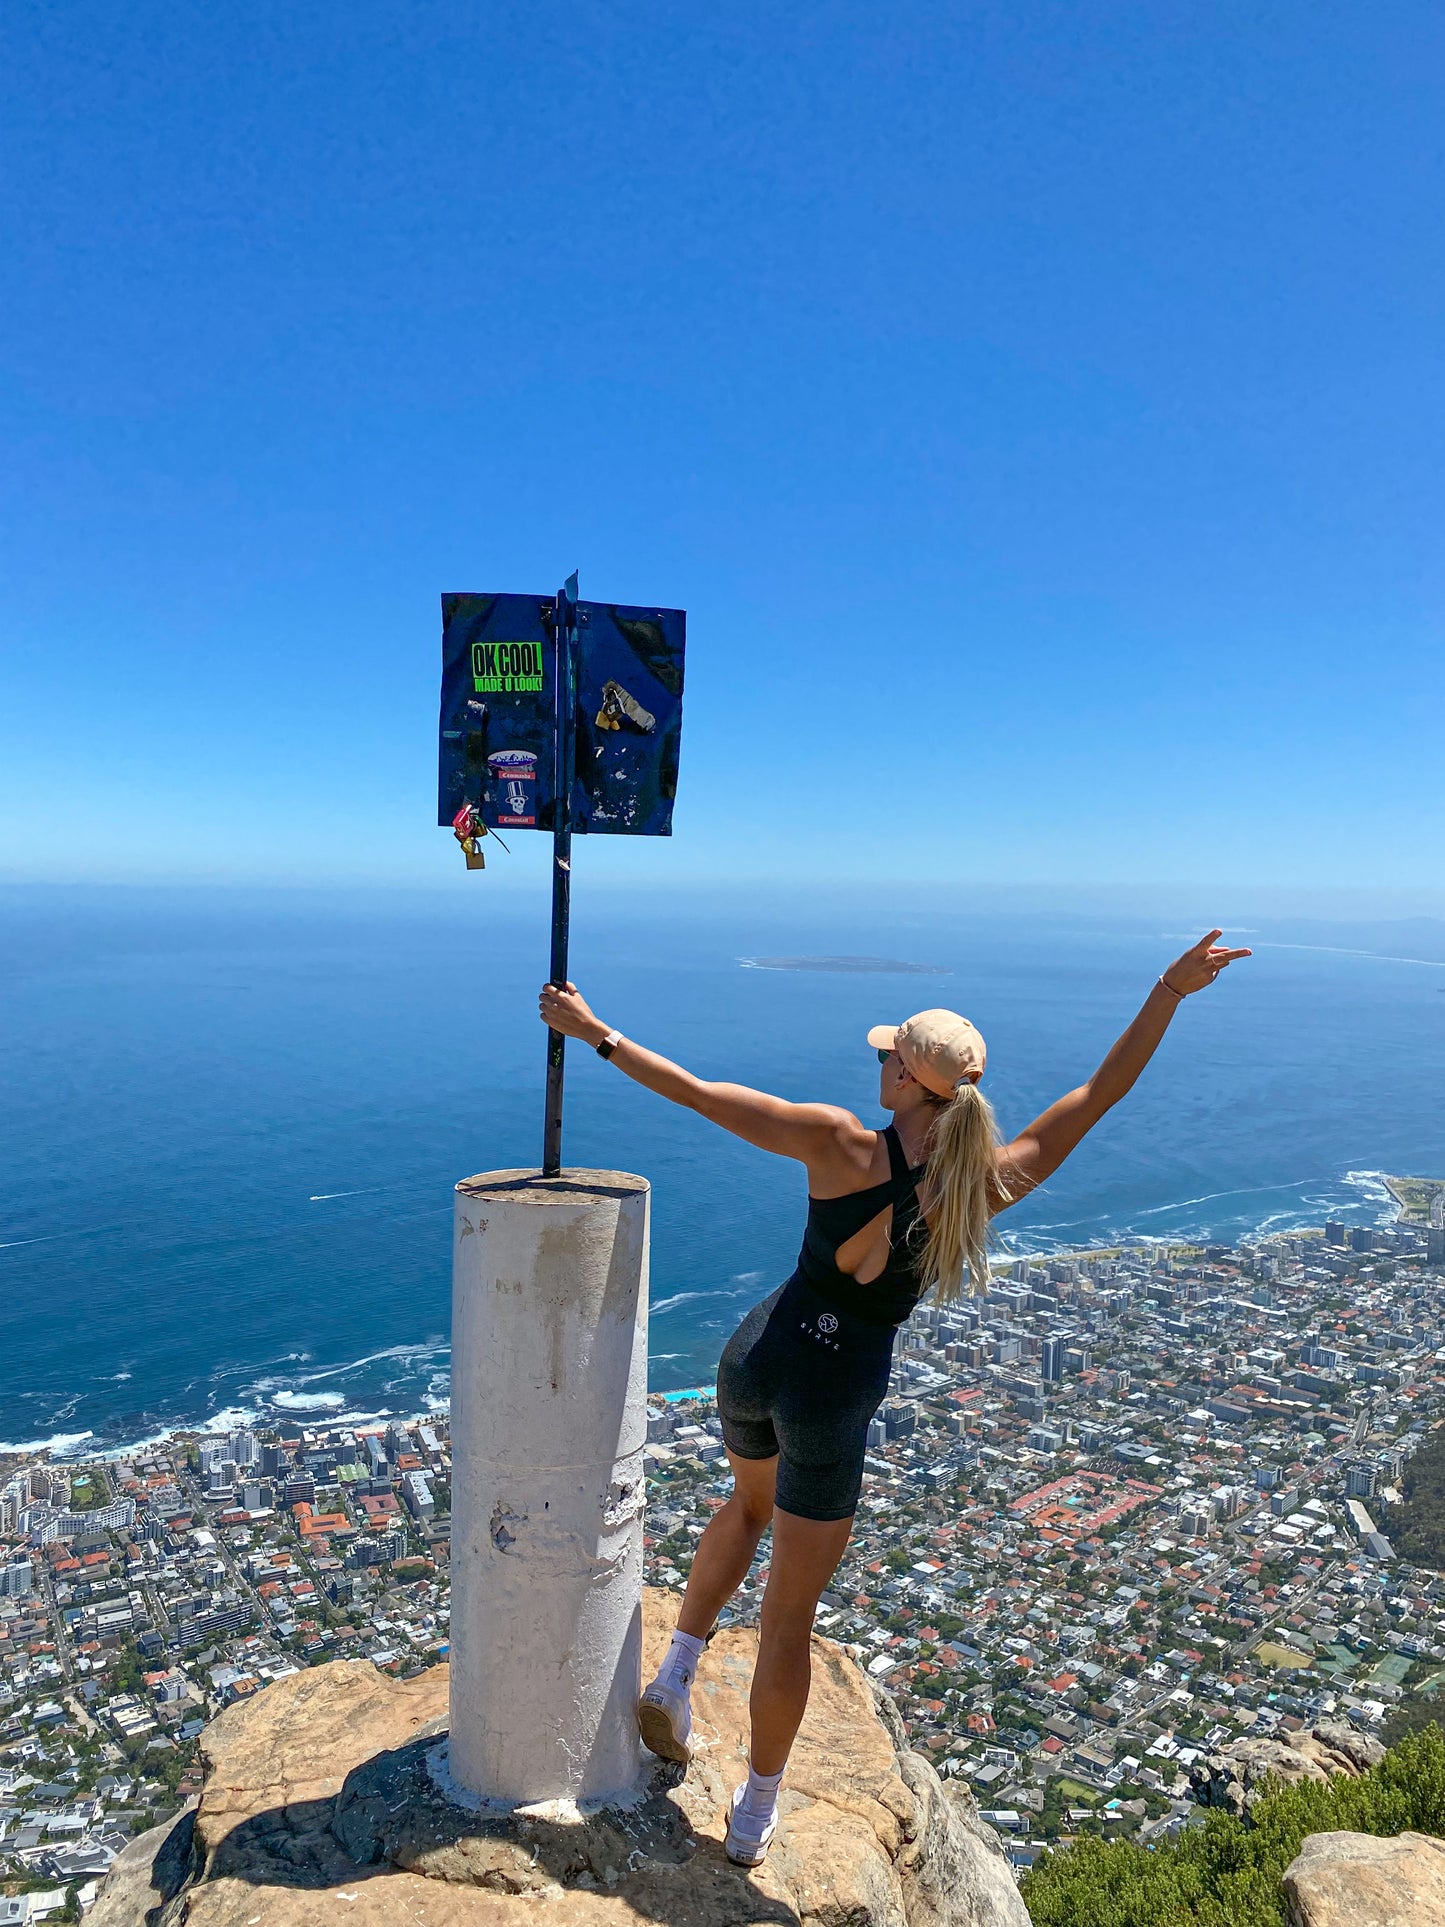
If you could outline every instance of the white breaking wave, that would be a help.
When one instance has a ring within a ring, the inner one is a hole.
[[[683,1292],[649,1305],[650,1315],[655,1316],[684,1304],[697,1301],[718,1294],[703,1292]]]
[[[715,1288],[709,1290],[685,1291],[653,1303],[649,1306],[651,1315],[657,1315],[687,1303],[717,1298],[735,1298],[743,1295],[768,1275],[763,1270],[733,1274],[729,1281],[729,1286],[739,1286],[744,1289]]]
[[[439,1342],[401,1345],[363,1356],[354,1361],[308,1373],[258,1379],[248,1389],[269,1397],[279,1390],[302,1387],[352,1373],[370,1364],[388,1361],[406,1362],[427,1360],[449,1353],[450,1346]]]
[[[1333,954],[1386,963],[1445,969],[1445,961],[1395,956],[1344,947],[1282,942],[1264,942],[1258,948],[1277,948]]]
[[[205,1434],[225,1434],[249,1428],[262,1416],[260,1410],[253,1406],[228,1406],[209,1416],[198,1425],[175,1425],[170,1430],[196,1431]]]
[[[1400,1215],[1401,1206],[1384,1181],[1387,1174],[1368,1170],[1345,1172],[1342,1182],[1354,1189],[1364,1192],[1368,1200],[1380,1207],[1376,1221],[1383,1223],[1392,1221]]]
[[[326,1392],[312,1393],[283,1391],[272,1395],[270,1402],[275,1406],[290,1411],[303,1411],[318,1410],[335,1411],[345,1406],[346,1400],[344,1395],[338,1392]]]
[[[1326,1180],[1312,1177],[1296,1181],[1285,1181],[1275,1184],[1231,1189],[1187,1199],[1174,1203],[1147,1208],[1132,1215],[1137,1219],[1188,1208],[1203,1203],[1236,1196],[1261,1195],[1284,1190],[1298,1189],[1302,1185],[1322,1182]]]
[[[57,1433],[48,1438],[23,1442],[0,1442],[0,1455],[27,1455],[47,1451],[56,1457],[65,1456],[96,1435],[88,1430],[73,1434]]]
[[[1335,1213],[1357,1211],[1360,1207],[1340,1197],[1339,1186],[1364,1191],[1369,1202],[1380,1206],[1376,1222],[1387,1222],[1398,1216],[1399,1207],[1379,1171],[1349,1171],[1337,1177],[1321,1174],[1275,1184],[1232,1188],[1141,1209],[1118,1221],[1102,1213],[1069,1220],[1045,1221],[1016,1231],[1001,1231],[999,1245],[1011,1257],[1057,1256],[1057,1249],[1034,1244],[1042,1235],[1066,1232],[1091,1234],[1097,1241],[1128,1242],[1132,1239],[1206,1235],[1198,1230],[1142,1229],[1144,1221],[1157,1216],[1172,1215],[1225,1199],[1295,1192],[1301,1195],[1290,1208],[1263,1214],[1250,1228],[1257,1233],[1280,1227],[1292,1228],[1316,1225]],[[1217,1235],[1233,1238],[1241,1235],[1235,1218],[1227,1234],[1221,1229]],[[1062,1243],[1064,1250],[1078,1243],[1078,1238]]]

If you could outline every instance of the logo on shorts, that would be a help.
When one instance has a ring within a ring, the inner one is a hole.
[[[835,1333],[838,1328],[838,1318],[830,1312],[824,1312],[819,1317],[817,1323],[820,1331],[829,1334]]]

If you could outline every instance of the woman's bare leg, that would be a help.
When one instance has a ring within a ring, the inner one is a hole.
[[[760,1648],[751,1689],[751,1763],[757,1774],[770,1775],[782,1771],[805,1712],[811,1681],[810,1644],[816,1606],[846,1547],[853,1518],[829,1522],[812,1521],[778,1509],[773,1514],[772,1560],[762,1607]]]
[[[761,1537],[773,1516],[773,1499],[778,1461],[776,1456],[762,1461],[737,1458],[728,1454],[735,1482],[734,1492],[712,1518],[698,1541],[677,1623],[678,1630],[697,1638],[705,1638],[712,1630],[719,1613],[746,1576]]]

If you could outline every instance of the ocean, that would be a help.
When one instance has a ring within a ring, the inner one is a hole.
[[[8,887],[0,895],[0,1447],[117,1448],[182,1425],[424,1412],[447,1399],[451,1185],[462,1176],[539,1158],[544,1035],[534,1009],[547,958],[547,905],[532,892],[490,888],[490,873],[434,895]],[[1176,914],[1000,894],[941,910],[908,891],[635,893],[577,889],[572,974],[607,1021],[701,1073],[876,1114],[877,1065],[863,1032],[935,1003],[963,1010],[989,1040],[988,1092],[1011,1129],[1089,1073],[1165,964],[1200,930]],[[1130,1240],[1235,1239],[1255,1230],[1391,1216],[1381,1173],[1445,1174],[1440,1072],[1445,1016],[1445,923],[1343,924],[1254,917],[1228,932],[1258,953],[1184,1006],[1144,1079],[1048,1186],[1000,1220],[1000,1249],[1013,1255]],[[569,1051],[565,1162],[630,1168],[653,1182],[651,1381],[658,1391],[711,1381],[721,1345],[743,1311],[793,1268],[804,1214],[804,1174],[631,1085],[617,1070],[576,1045]],[[930,970],[761,968],[758,959],[861,958]]]

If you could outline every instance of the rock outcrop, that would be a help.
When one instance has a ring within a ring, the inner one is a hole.
[[[1242,1819],[1263,1792],[1270,1777],[1291,1785],[1303,1780],[1323,1782],[1337,1775],[1356,1777],[1385,1758],[1385,1748],[1343,1723],[1324,1722],[1311,1729],[1272,1737],[1245,1737],[1196,1760],[1189,1769],[1191,1792],[1198,1805],[1226,1808]]]
[[[1350,1832],[1326,1832],[1308,1836],[1282,1879],[1286,1914],[1290,1927],[1422,1927],[1445,1921],[1445,1840],[1410,1832],[1388,1838]]]
[[[190,1874],[195,1801],[191,1799],[179,1814],[131,1840],[111,1865],[100,1898],[87,1917],[87,1927],[134,1927],[184,1886]]]
[[[407,1921],[433,1927],[513,1927],[544,1906],[550,1927],[750,1927],[1029,1927],[1005,1854],[965,1793],[942,1784],[928,1763],[908,1750],[896,1712],[836,1645],[815,1640],[813,1698],[790,1765],[778,1835],[764,1866],[750,1874],[729,1865],[721,1851],[726,1801],[746,1769],[747,1697],[757,1633],[734,1628],[714,1638],[694,1685],[695,1758],[686,1776],[660,1763],[641,1803],[570,1823],[538,1814],[486,1821],[447,1802],[436,1781],[449,1686],[444,1666],[399,1684],[362,1661],[339,1662],[293,1675],[219,1717],[201,1739],[209,1771],[197,1814],[182,1818],[156,1858],[153,1883],[118,1910],[104,1893],[99,1927],[320,1927],[342,1919],[364,1927]],[[674,1602],[646,1599],[645,1664],[660,1657]]]

